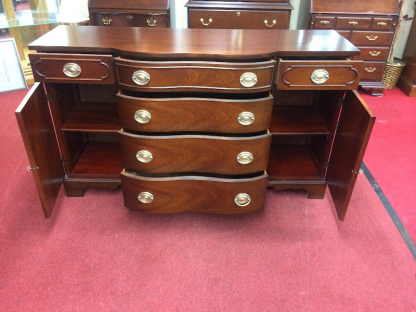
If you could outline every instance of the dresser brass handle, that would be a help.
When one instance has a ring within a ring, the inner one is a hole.
[[[266,20],[264,20],[264,24],[268,27],[270,28],[274,26],[275,24],[276,26],[276,20],[274,20],[272,21],[272,25],[268,25],[268,21]]]
[[[152,155],[149,151],[145,150],[141,150],[136,153],[136,156],[137,160],[143,163],[149,163],[153,160],[153,156]]]
[[[325,70],[321,69],[317,69],[319,70],[316,70],[312,73],[311,78],[312,82],[316,84],[322,84],[326,82],[329,78],[329,73]]]
[[[378,37],[379,36],[371,35],[370,36],[366,36],[366,38],[370,41],[375,41]]]
[[[368,68],[364,68],[366,72],[371,73],[375,71],[377,69],[375,68],[370,67]]]
[[[385,26],[388,24],[385,22],[378,22],[377,25],[381,26]]]
[[[129,14],[130,15],[126,15],[126,17],[127,19],[132,20],[133,18],[133,16]]]
[[[242,86],[247,87],[252,87],[256,85],[258,81],[256,74],[250,72],[246,72],[240,76],[240,82]]]
[[[138,200],[143,203],[149,203],[153,202],[154,198],[154,196],[149,192],[141,192],[138,196]]]
[[[150,75],[145,71],[141,70],[138,70],[134,72],[132,78],[133,82],[137,84],[138,85],[142,85],[140,86],[146,85],[149,83],[150,79]]]
[[[243,207],[249,205],[249,204],[251,201],[251,199],[249,195],[245,193],[241,193],[237,195],[236,195],[234,200],[236,205]]]
[[[81,73],[81,67],[75,63],[66,63],[63,68],[63,73],[67,76],[71,78],[73,78],[78,77]]]
[[[204,23],[204,19],[202,17],[200,20],[202,24],[202,25],[207,26],[212,23],[212,19],[210,18],[209,17],[208,23]]]
[[[110,25],[112,21],[112,19],[107,16],[106,16],[102,18],[102,23],[105,25]]]
[[[239,16],[242,14],[239,12],[236,13],[238,17]]]
[[[238,163],[243,164],[248,164],[252,162],[254,158],[252,154],[253,153],[247,152],[242,152],[238,154],[237,159]]]
[[[138,123],[145,124],[149,123],[151,120],[151,115],[148,111],[144,110],[137,110],[135,113],[134,118]]]
[[[148,21],[147,22],[148,26],[153,27],[155,26],[157,21],[155,19],[151,18],[150,18],[146,20]]]
[[[377,56],[382,52],[378,51],[369,51],[369,53],[370,55],[375,57],[376,56]]]
[[[321,24],[326,25],[330,23],[329,21],[320,21]]]
[[[255,119],[255,115],[250,112],[243,112],[239,114],[238,118],[238,122],[242,125],[249,125],[253,123]]]
[[[349,24],[352,25],[358,25],[358,22],[354,21],[349,21]]]

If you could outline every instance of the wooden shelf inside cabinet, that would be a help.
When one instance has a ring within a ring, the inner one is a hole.
[[[117,109],[116,105],[113,103],[83,103],[76,106],[69,115],[62,126],[62,130],[66,131],[97,132],[118,132],[121,128],[119,125]]]
[[[270,151],[270,157],[267,172],[269,176],[269,181],[294,181],[305,180],[309,181],[314,180],[324,180],[320,176],[310,153],[306,145],[272,145]]]
[[[322,117],[318,112],[314,111],[298,111],[274,110],[272,116],[271,122],[270,131],[273,135],[288,135],[292,134],[295,135],[306,134],[304,135],[313,134],[330,134],[326,123]]]
[[[119,144],[114,142],[88,142],[70,175],[71,178],[84,178],[88,177],[93,178],[110,178],[115,179],[120,178],[120,173],[122,170],[122,164]]]

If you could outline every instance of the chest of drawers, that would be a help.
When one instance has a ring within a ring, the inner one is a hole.
[[[15,111],[46,218],[50,216],[60,187],[64,185],[67,196],[82,196],[88,187],[122,188],[125,207],[154,214],[190,211],[223,214],[241,214],[255,211],[263,208],[267,186],[276,189],[306,189],[309,198],[323,198],[328,185],[340,219],[344,217],[375,118],[356,91],[363,68],[363,60],[351,60],[360,51],[334,31],[292,31],[177,29],[120,28],[116,27],[74,27],[60,26],[30,45],[31,49],[43,51],[30,56],[37,83]]]
[[[348,1],[338,1],[332,0],[328,1],[316,0],[311,0],[310,20],[309,25],[311,29],[334,29],[351,42],[361,50],[361,54],[353,58],[364,60],[365,64],[363,73],[360,85],[365,89],[374,95],[381,96],[385,86],[381,82],[392,42],[398,19],[399,9],[398,1],[394,0],[382,1],[360,1],[356,0]]]

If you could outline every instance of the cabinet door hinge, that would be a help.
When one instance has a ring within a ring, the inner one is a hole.
[[[61,158],[61,160],[64,166],[66,163],[66,162],[65,158]]]
[[[344,99],[340,99],[337,104],[338,107],[342,107],[344,102]]]
[[[326,161],[324,164],[324,168],[328,168],[329,166],[329,161]]]
[[[52,97],[48,94],[46,94],[47,101],[50,103],[52,103]]]

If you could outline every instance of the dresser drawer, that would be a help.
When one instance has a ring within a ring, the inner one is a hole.
[[[114,84],[115,82],[113,66],[113,59],[111,55],[60,54],[50,53],[38,53],[34,54],[29,54],[29,57],[33,71],[35,81],[40,82],[69,83]]]
[[[336,25],[336,29],[340,29],[359,30],[365,30],[370,29],[372,18],[368,17],[369,18],[361,17],[337,17]]]
[[[363,65],[363,61],[351,61],[347,60],[343,61],[304,61],[300,60],[296,61],[292,60],[280,60],[278,69],[277,80],[277,89],[282,90],[314,90],[319,89],[324,90],[337,89],[352,90],[357,89],[359,83]]]
[[[273,71],[276,62],[273,60],[263,62],[245,63],[199,62],[200,61],[188,62],[183,61],[174,62],[134,61],[116,58],[119,85],[123,88],[132,90],[161,92],[174,91],[214,91],[218,92],[225,91],[242,92],[265,91],[271,90]]]
[[[334,29],[335,27],[335,17],[315,17],[314,19],[314,23],[313,28],[316,29]]]
[[[214,132],[225,133],[247,133],[267,130],[270,126],[270,122],[273,103],[273,97],[269,96],[251,99],[226,99],[185,97],[181,98],[142,98],[130,96],[118,93],[117,98],[118,114],[121,126],[126,129],[145,132],[163,132],[186,131]]]
[[[351,32],[352,31],[338,30],[337,32],[346,39],[349,40],[350,40]]]
[[[354,59],[360,60],[377,61],[386,61],[388,57],[390,49],[391,48],[385,47],[357,47],[361,50],[361,54],[358,56],[354,56]]]
[[[386,31],[391,30],[394,23],[394,19],[390,18],[374,18],[372,24],[371,29],[374,30],[384,30]]]
[[[351,40],[350,40],[354,45],[359,46],[386,46],[390,47],[393,37],[394,33],[392,32],[365,31],[353,31],[352,33]]]
[[[288,29],[290,20],[290,11],[277,11],[243,10],[201,10],[189,9],[188,14],[188,28],[208,28],[231,29]]]
[[[362,79],[369,80],[380,80],[382,79],[385,67],[385,62],[367,62],[367,60],[364,64],[364,68],[362,76]]]
[[[135,175],[134,173],[122,172],[121,179],[124,201],[124,205],[128,208],[152,214],[162,214],[184,212],[197,212],[234,215],[235,214],[242,214],[256,211],[262,208],[264,204],[268,178],[266,174],[250,178],[231,179],[213,178],[198,176],[184,176],[160,178],[151,178]]]
[[[271,139],[271,134],[267,134],[256,136],[233,137],[198,135],[177,135],[155,136],[136,135],[121,131],[119,134],[120,146],[124,168],[137,171],[144,173],[166,173],[189,172],[199,172],[221,174],[244,174],[262,171],[267,168],[269,151]]]
[[[93,25],[98,26],[116,26],[139,27],[168,27],[168,19],[167,14],[141,14],[119,13],[93,13],[92,15]]]

